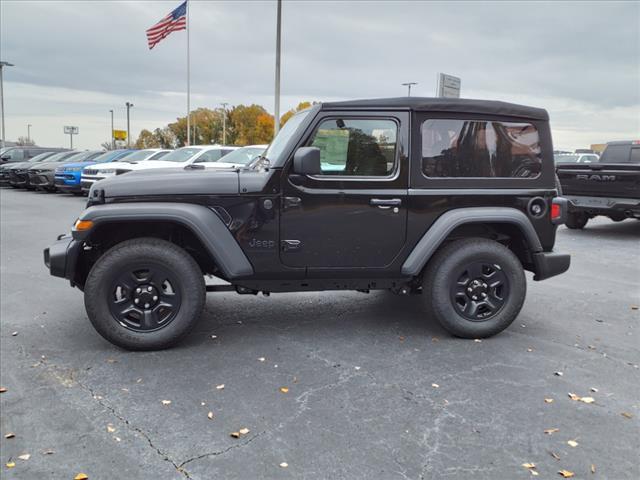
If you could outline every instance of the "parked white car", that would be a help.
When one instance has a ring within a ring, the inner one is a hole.
[[[206,166],[210,168],[243,168],[247,166],[259,156],[263,154],[269,145],[251,145],[249,146],[242,147],[226,155],[216,162]]]
[[[173,151],[166,149],[160,149],[155,148],[151,149],[144,149],[130,153],[118,161],[102,164],[91,165],[83,169],[81,177],[81,188],[83,192],[88,192],[91,187],[95,182],[108,177],[121,174],[136,169],[140,162],[149,162],[161,159]]]

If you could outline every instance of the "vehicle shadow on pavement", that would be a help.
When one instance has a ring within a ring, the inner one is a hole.
[[[640,237],[640,221],[633,219],[628,219],[618,222],[606,220],[606,223],[593,223],[589,222],[585,228],[581,230],[571,230],[565,227],[560,227],[565,231],[562,233],[568,233],[583,236],[597,235],[599,237],[614,240],[619,240],[625,238],[636,238]]]

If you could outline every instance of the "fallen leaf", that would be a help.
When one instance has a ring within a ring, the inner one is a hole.
[[[480,339],[476,339],[478,338],[474,339],[474,342],[476,343],[480,343],[483,341]]]
[[[171,400],[162,400],[162,404],[165,405],[170,405],[172,403]]]
[[[577,395],[572,393],[568,393],[568,395],[570,399],[575,401],[579,401],[581,397],[580,397]]]
[[[136,383],[141,383],[142,382],[142,378],[138,378],[136,381]]]
[[[559,431],[559,429],[557,428],[551,428],[549,429],[545,429],[544,432],[545,434],[549,434],[549,435]]]
[[[596,473],[596,468],[594,464],[591,464],[590,469],[591,473],[594,474]]]
[[[221,390],[225,388],[225,385],[223,384],[219,384],[221,385],[217,385],[216,388],[217,390]]]
[[[10,461],[6,463],[6,467],[9,468],[14,468],[16,464],[14,463],[16,462]]]
[[[25,461],[30,459],[31,455],[27,453],[28,454],[23,454],[18,456],[18,458]]]
[[[15,434],[12,432],[8,432],[10,433],[5,434],[4,438],[7,439],[15,438]]]
[[[405,339],[405,337],[404,336],[400,336],[398,337],[400,341],[404,341]]]
[[[13,331],[11,335],[13,336],[17,336],[18,334],[18,332],[17,331]]]
[[[245,427],[246,428],[241,428],[239,431],[239,432],[241,435],[245,435],[249,433],[250,431],[249,429]]]
[[[216,339],[217,337],[217,335],[211,335],[212,340],[213,339]]]
[[[591,392],[596,393],[598,392],[598,389],[594,387],[591,387],[590,390]]]
[[[42,452],[45,455],[50,455],[55,453],[55,451],[50,449],[48,450],[46,450]]]
[[[214,415],[212,411],[210,411],[211,412],[208,412],[207,416],[211,421],[214,417]]]
[[[559,371],[553,373],[555,374],[553,375],[558,376],[563,376],[563,372]]]
[[[283,468],[287,468],[288,467],[288,463],[287,462],[283,462],[278,465]]]
[[[622,412],[621,415],[628,419],[629,419],[633,418],[633,414],[626,412]]]
[[[594,350],[597,348],[593,345],[588,345],[588,347],[590,350]]]
[[[568,443],[567,444],[572,447],[574,448],[578,446],[578,442],[577,442],[574,440],[570,440],[566,442]]]
[[[231,431],[230,436],[234,438],[238,438],[240,437],[240,433],[238,432],[232,432]]]
[[[105,361],[108,363],[112,363],[110,364],[117,363],[117,360],[115,359],[110,358]]]
[[[74,478],[74,480],[88,480],[89,478],[87,474],[83,473],[78,473]]]
[[[540,474],[535,470],[531,469],[529,470],[532,475],[534,476],[538,476]]]
[[[545,397],[544,402],[550,404],[551,402],[552,404],[554,400],[553,399],[553,398],[546,398]]]
[[[111,424],[108,424],[107,427],[107,431],[110,433],[112,433],[116,431],[115,427]]]
[[[0,393],[4,393],[7,392],[7,388],[5,387],[0,387]]]
[[[558,471],[558,475],[559,474],[565,478],[570,478],[574,476],[574,473],[570,471],[566,470],[563,469],[563,470]]]
[[[638,310],[640,307],[636,305],[632,305],[631,308],[633,310]]]
[[[430,385],[434,388],[439,388],[439,384],[433,383]]]
[[[289,392],[289,388],[287,387],[280,387],[280,389],[279,389],[281,393],[287,393]]]
[[[264,357],[260,357],[259,356],[258,361],[263,362],[265,362],[266,358]]]
[[[523,467],[527,469],[537,468],[535,467],[537,466],[533,463],[523,463],[522,466]]]
[[[584,397],[580,398],[580,400],[581,402],[589,404],[594,402],[595,401],[593,397]]]
[[[354,369],[358,371],[359,370],[362,368],[359,366],[354,366]]]
[[[550,451],[548,452],[554,459],[559,460],[560,460],[560,456],[555,453],[555,452]]]
[[[114,436],[114,438],[117,442],[121,442],[121,438],[116,436]]]
[[[434,343],[439,341],[439,338],[437,337],[432,337],[431,339],[432,343],[433,341]]]
[[[533,352],[533,349],[531,348],[527,348],[527,352]]]

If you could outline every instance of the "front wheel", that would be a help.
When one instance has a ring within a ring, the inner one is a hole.
[[[201,270],[193,258],[181,248],[167,241],[154,238],[140,238],[126,241],[114,246],[101,257],[92,268],[85,283],[85,304],[88,316],[95,329],[105,338],[115,345],[131,350],[158,350],[172,346],[185,336],[198,321],[205,302],[206,288]]]
[[[497,242],[482,238],[471,238],[453,242],[440,249],[429,262],[423,280],[423,294],[428,314],[434,317],[448,331],[454,335],[464,338],[481,338],[493,336],[506,328],[515,320],[523,305],[526,293],[526,280],[523,268],[519,260],[511,250]]]

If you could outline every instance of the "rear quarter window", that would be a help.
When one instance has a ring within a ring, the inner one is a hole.
[[[604,151],[600,159],[600,163],[629,163],[631,155],[631,145],[627,144],[627,145],[621,144],[623,145],[608,145]]]
[[[542,160],[539,136],[536,127],[530,123],[487,120],[429,119],[423,122],[421,128],[422,150],[422,171],[425,176],[433,178],[534,178],[539,177],[542,167]]]

